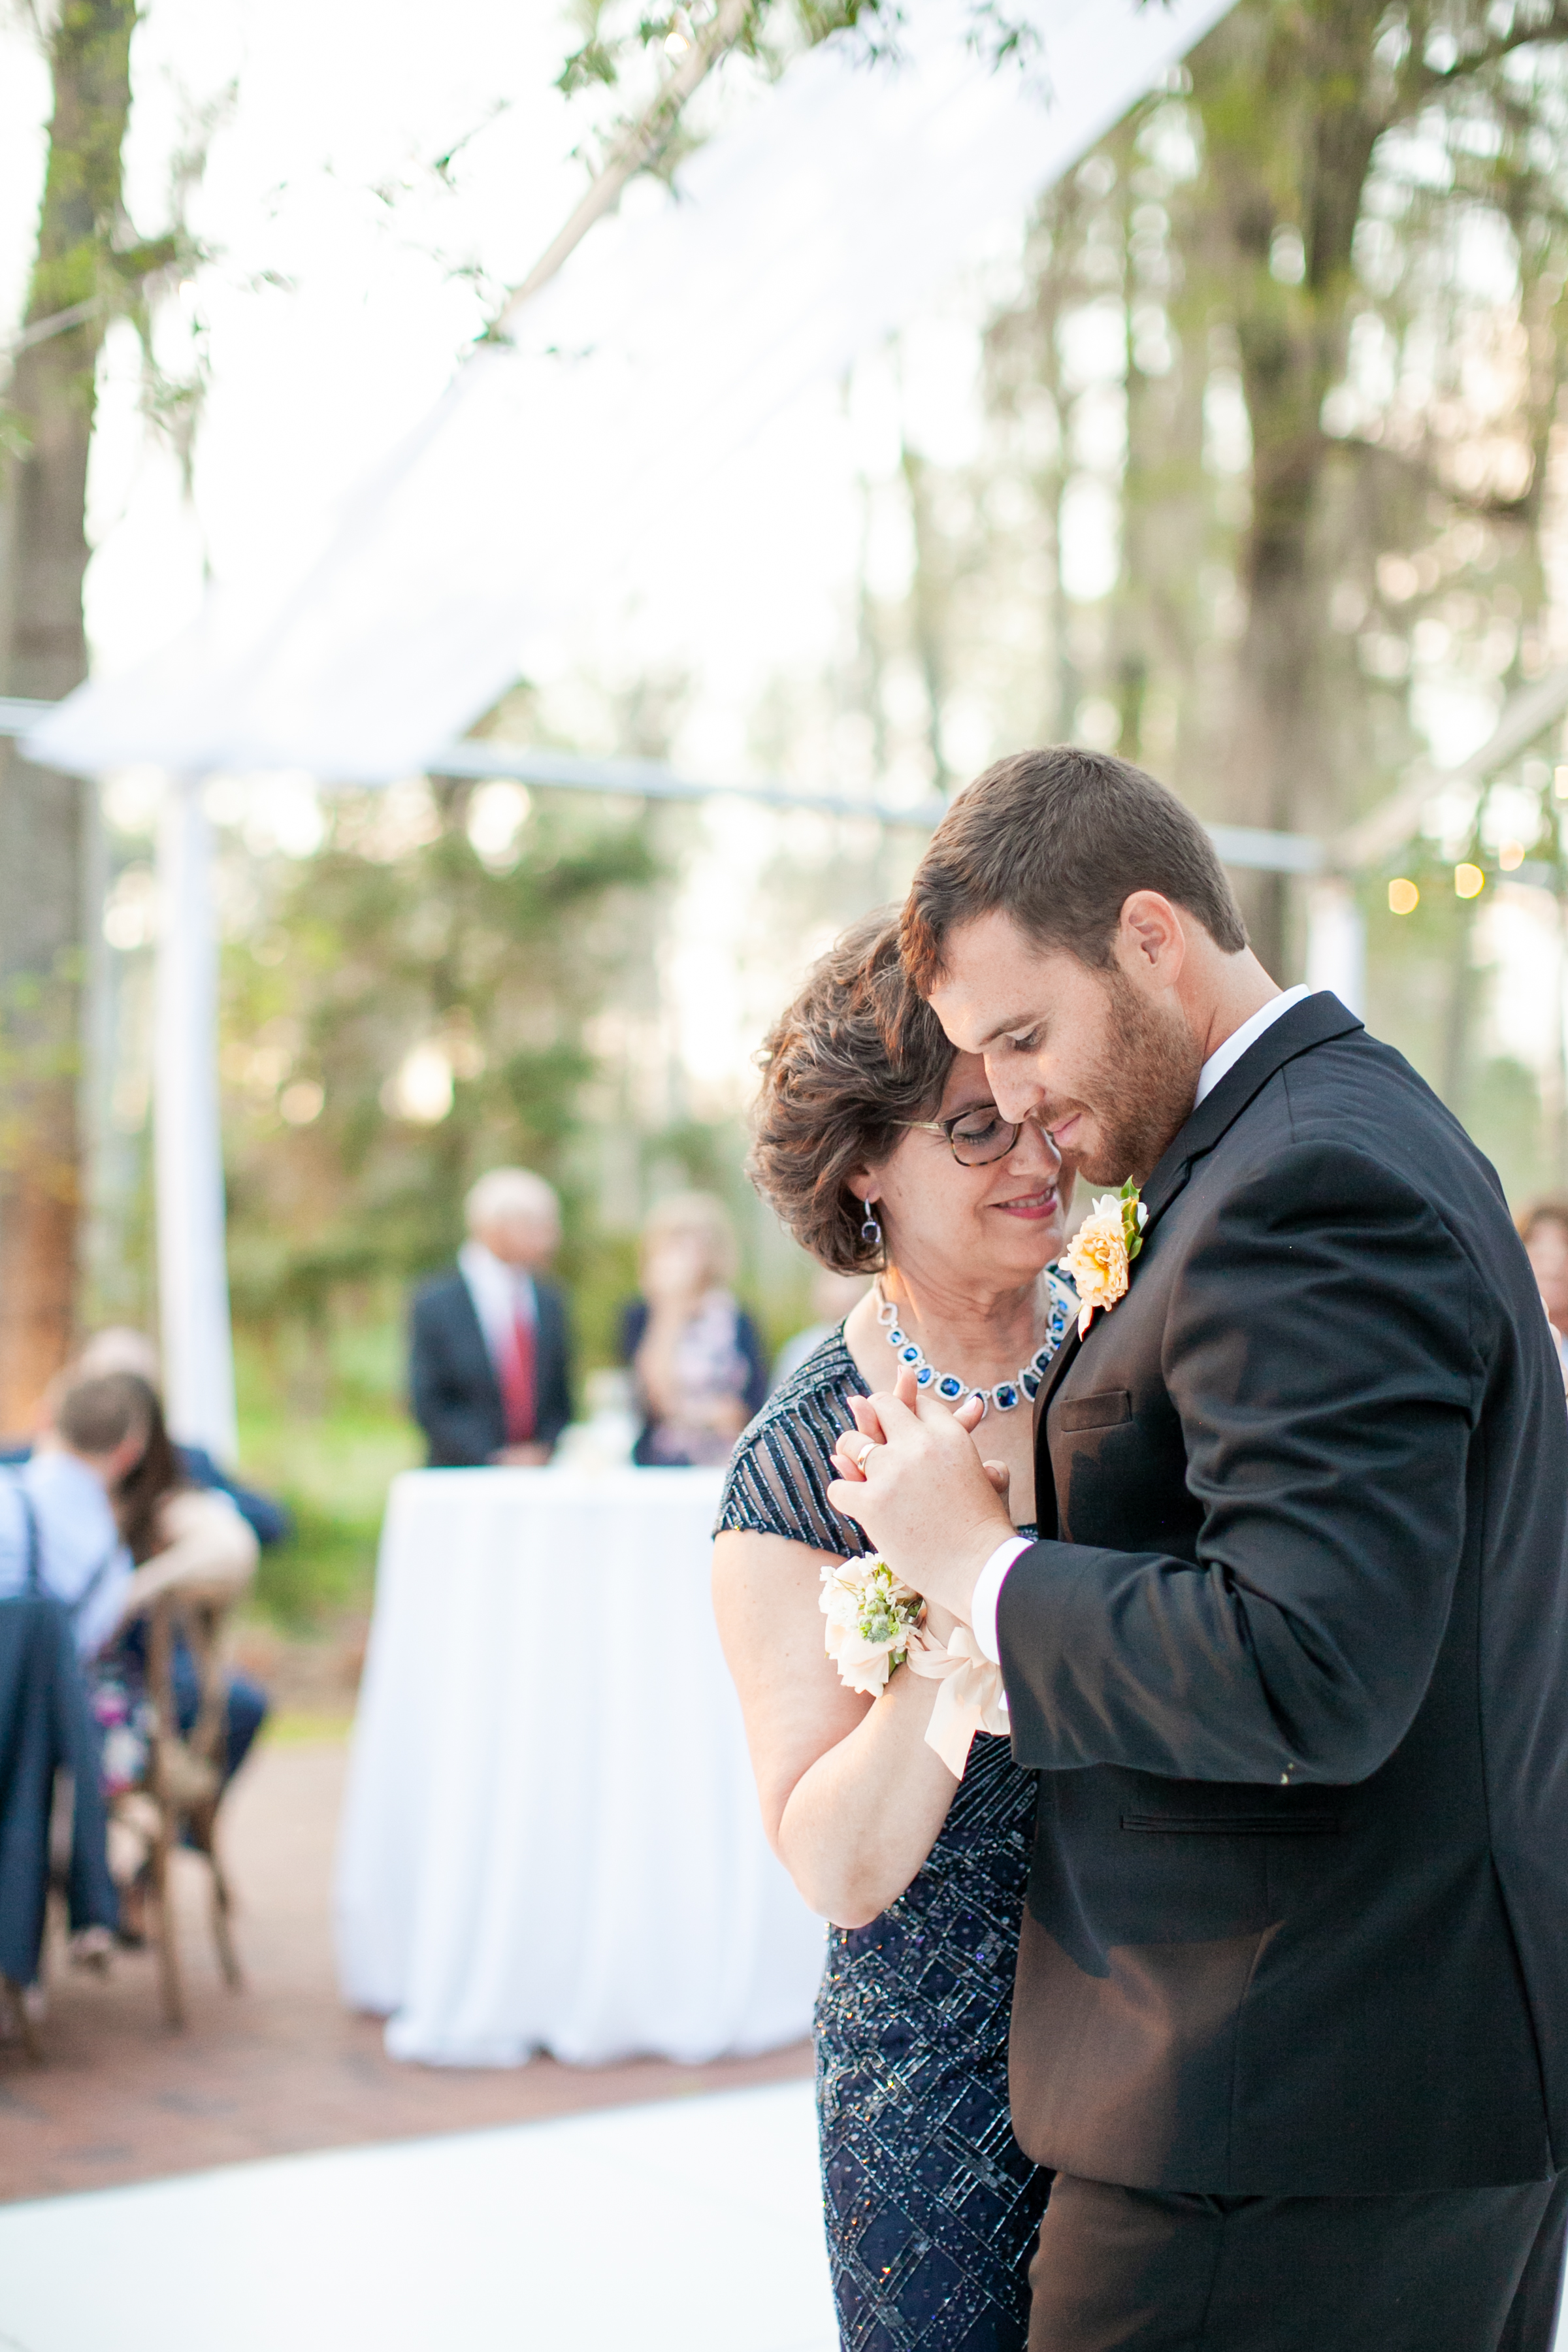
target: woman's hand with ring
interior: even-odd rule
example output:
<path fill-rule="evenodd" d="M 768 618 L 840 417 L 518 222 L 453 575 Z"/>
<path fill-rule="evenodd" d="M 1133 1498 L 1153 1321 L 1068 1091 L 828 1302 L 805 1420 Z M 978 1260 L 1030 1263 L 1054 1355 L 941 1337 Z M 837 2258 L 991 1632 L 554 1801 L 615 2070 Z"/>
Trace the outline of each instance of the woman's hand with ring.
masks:
<path fill-rule="evenodd" d="M 847 1437 L 841 1441 L 831 1458 L 842 1475 L 853 1480 L 866 1481 L 866 1462 L 878 1449 L 877 1441 L 868 1437 Z"/>
<path fill-rule="evenodd" d="M 843 1433 L 830 1458 L 843 1477 L 853 1483 L 865 1483 L 867 1460 L 884 1444 L 879 1422 L 869 1400 L 857 1397 L 849 1401 L 857 1425 L 855 1430 Z"/>

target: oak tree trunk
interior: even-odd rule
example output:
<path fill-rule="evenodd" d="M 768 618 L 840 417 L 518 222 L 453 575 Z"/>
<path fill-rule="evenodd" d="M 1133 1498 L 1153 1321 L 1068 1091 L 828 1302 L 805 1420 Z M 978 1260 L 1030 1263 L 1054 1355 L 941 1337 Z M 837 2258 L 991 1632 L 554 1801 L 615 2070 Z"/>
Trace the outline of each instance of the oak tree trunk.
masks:
<path fill-rule="evenodd" d="M 0 1432 L 27 1427 L 47 1383 L 66 1360 L 73 1336 L 79 1186 L 77 1093 L 85 920 L 85 787 L 0 750 L 0 1070 L 6 1102 L 0 1131 Z M 87 668 L 82 609 L 87 474 L 103 311 L 20 352 L 6 396 L 12 446 L 0 517 L 0 691 L 56 700 L 81 682 Z M 25 323 L 36 325 L 104 295 L 121 212 L 121 146 L 130 108 L 129 47 L 135 19 L 134 0 L 64 0 L 49 43 L 54 101 L 38 241 Z"/>
<path fill-rule="evenodd" d="M 1349 309 L 1354 288 L 1351 247 L 1376 140 L 1385 122 L 1375 96 L 1374 44 L 1388 15 L 1384 0 L 1317 0 L 1312 7 L 1243 6 L 1202 45 L 1194 60 L 1194 85 L 1226 243 L 1243 385 L 1252 436 L 1252 509 L 1238 567 L 1248 615 L 1241 646 L 1225 813 L 1232 821 L 1279 831 L 1331 831 L 1339 816 L 1337 779 L 1329 772 L 1321 664 L 1332 578 L 1323 531 L 1326 477 L 1333 445 L 1321 427 L 1322 401 L 1342 373 Z M 1253 943 L 1267 968 L 1282 980 L 1289 953 L 1284 877 L 1253 874 L 1241 886 Z"/>

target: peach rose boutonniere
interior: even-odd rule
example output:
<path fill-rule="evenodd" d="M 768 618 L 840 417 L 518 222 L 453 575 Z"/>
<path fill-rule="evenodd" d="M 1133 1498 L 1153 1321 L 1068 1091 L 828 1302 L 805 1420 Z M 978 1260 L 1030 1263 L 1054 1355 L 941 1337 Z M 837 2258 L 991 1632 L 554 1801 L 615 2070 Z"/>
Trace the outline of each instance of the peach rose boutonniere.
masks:
<path fill-rule="evenodd" d="M 1060 1260 L 1074 1282 L 1081 1303 L 1078 1328 L 1080 1339 L 1087 1334 L 1096 1309 L 1110 1309 L 1129 1289 L 1130 1265 L 1142 1247 L 1142 1230 L 1148 1217 L 1136 1183 L 1130 1179 L 1117 1194 L 1100 1195 Z"/>

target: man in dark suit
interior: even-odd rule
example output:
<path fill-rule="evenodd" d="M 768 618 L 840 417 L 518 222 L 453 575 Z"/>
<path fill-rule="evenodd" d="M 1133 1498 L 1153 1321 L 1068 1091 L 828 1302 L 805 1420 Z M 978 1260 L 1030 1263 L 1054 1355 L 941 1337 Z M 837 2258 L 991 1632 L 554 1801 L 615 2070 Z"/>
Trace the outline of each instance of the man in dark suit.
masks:
<path fill-rule="evenodd" d="M 547 1462 L 571 1415 L 569 1336 L 563 1298 L 542 1276 L 561 1243 L 560 1213 L 555 1194 L 544 1179 L 521 1169 L 497 1169 L 479 1180 L 465 1202 L 468 1234 L 454 1271 L 429 1283 L 416 1296 L 413 1306 L 410 1386 L 414 1413 L 426 1437 L 429 1466 L 538 1465 Z"/>
<path fill-rule="evenodd" d="M 982 1052 L 1003 1118 L 1040 1120 L 1096 1182 L 1142 1184 L 1142 1248 L 1080 1295 L 1106 1300 L 1065 1344 L 1037 1400 L 1038 1542 L 1016 1537 L 959 1419 L 910 1394 L 860 1404 L 833 1498 L 862 1521 L 900 1575 L 963 1620 L 1004 1672 L 1017 1759 L 1040 1773 L 1036 1853 L 1022 1932 L 1011 2049 L 1015 2126 L 1025 2150 L 1058 2173 L 1032 2274 L 1034 2352 L 1547 2352 L 1552 2335 L 1568 2156 L 1568 1423 L 1550 1332 L 1493 1171 L 1418 1076 L 1328 993 L 1279 992 L 1254 957 L 1206 835 L 1153 780 L 1113 759 L 1066 751 L 1020 755 L 983 776 L 943 822 L 916 878 L 905 923 L 910 969 L 957 1045 Z"/>

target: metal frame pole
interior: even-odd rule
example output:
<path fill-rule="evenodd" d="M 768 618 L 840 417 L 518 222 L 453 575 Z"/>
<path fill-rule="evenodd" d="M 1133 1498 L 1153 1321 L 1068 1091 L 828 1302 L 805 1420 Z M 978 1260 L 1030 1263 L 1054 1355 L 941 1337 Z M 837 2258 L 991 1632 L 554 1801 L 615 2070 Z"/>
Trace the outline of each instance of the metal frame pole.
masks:
<path fill-rule="evenodd" d="M 171 777 L 157 839 L 158 927 L 154 1023 L 154 1151 L 158 1287 L 165 1402 L 171 1430 L 181 1439 L 205 1446 L 225 1465 L 237 1459 L 234 1368 L 225 1242 L 226 1210 L 217 1076 L 218 943 L 211 830 L 197 777 Z"/>

